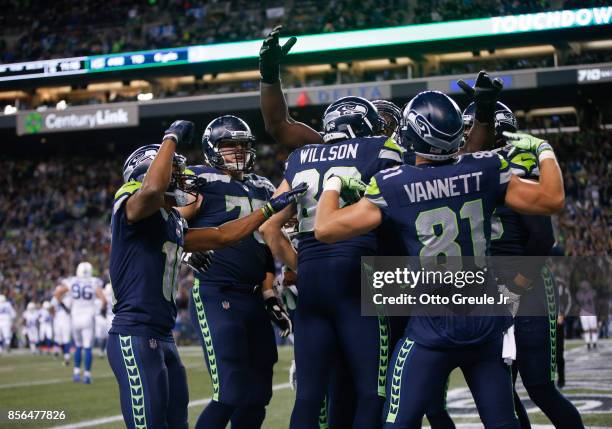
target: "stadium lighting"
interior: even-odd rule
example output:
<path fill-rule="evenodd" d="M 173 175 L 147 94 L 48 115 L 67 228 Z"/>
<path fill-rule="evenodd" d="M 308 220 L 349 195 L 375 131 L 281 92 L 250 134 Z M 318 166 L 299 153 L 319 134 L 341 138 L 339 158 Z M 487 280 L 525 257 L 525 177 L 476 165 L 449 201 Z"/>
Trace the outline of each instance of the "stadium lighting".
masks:
<path fill-rule="evenodd" d="M 67 107 L 67 102 L 64 100 L 60 100 L 56 105 L 56 109 L 59 110 L 65 110 Z"/>
<path fill-rule="evenodd" d="M 153 93 L 149 92 L 147 93 L 141 93 L 137 95 L 138 102 L 139 101 L 148 101 L 153 99 L 154 98 Z"/>
<path fill-rule="evenodd" d="M 11 115 L 16 114 L 18 109 L 15 106 L 11 105 L 6 105 L 4 109 L 4 114 L 7 115 Z"/>

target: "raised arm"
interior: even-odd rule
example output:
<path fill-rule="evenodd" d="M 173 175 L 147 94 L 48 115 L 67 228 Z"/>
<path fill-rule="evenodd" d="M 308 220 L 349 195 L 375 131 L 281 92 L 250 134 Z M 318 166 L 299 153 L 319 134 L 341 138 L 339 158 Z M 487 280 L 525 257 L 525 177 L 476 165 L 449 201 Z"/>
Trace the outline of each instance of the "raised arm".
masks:
<path fill-rule="evenodd" d="M 189 145 L 193 137 L 194 123 L 187 121 L 175 121 L 164 134 L 161 147 L 155 157 L 148 169 L 143 181 L 142 186 L 125 202 L 125 211 L 128 222 L 133 223 L 148 217 L 164 206 L 165 200 L 165 193 L 170 183 L 173 165 L 173 159 L 177 144 L 185 145 Z"/>
<path fill-rule="evenodd" d="M 218 227 L 196 228 L 190 228 L 185 236 L 184 245 L 184 249 L 189 252 L 200 251 L 213 250 L 228 246 L 239 241 L 250 234 L 256 231 L 264 222 L 296 201 L 306 190 L 307 186 L 303 184 L 290 191 L 281 193 L 268 201 L 261 209 L 256 211 L 245 217 L 227 222 Z"/>
<path fill-rule="evenodd" d="M 514 146 L 534 152 L 539 161 L 540 177 L 539 183 L 522 179 L 517 176 L 512 176 L 506 192 L 505 203 L 508 207 L 524 214 L 530 214 L 551 215 L 563 209 L 565 198 L 562 174 L 551 146 L 545 141 L 529 135 L 504 132 L 504 134 Z"/>
<path fill-rule="evenodd" d="M 500 93 L 503 88 L 503 82 L 498 78 L 493 79 L 484 71 L 480 71 L 476 79 L 473 87 L 469 86 L 465 81 L 461 80 L 457 81 L 458 86 L 475 102 L 475 118 L 474 123 L 468 135 L 467 142 L 462 151 L 470 153 L 493 148 L 495 143 L 494 122 L 495 120 L 494 115 L 496 103 Z"/>
<path fill-rule="evenodd" d="M 315 130 L 303 123 L 293 120 L 290 116 L 284 95 L 282 91 L 280 80 L 280 64 L 298 39 L 292 37 L 281 47 L 279 43 L 279 34 L 282 26 L 276 26 L 264 41 L 260 50 L 260 59 L 259 63 L 261 76 L 260 95 L 261 110 L 266 130 L 277 142 L 292 148 L 296 148 L 308 144 L 322 143 L 322 138 Z"/>

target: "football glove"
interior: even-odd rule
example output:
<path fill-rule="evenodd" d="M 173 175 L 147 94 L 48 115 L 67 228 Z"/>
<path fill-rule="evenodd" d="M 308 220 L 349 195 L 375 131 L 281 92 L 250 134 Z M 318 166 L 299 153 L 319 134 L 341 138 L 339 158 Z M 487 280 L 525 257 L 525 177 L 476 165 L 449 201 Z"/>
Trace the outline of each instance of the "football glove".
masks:
<path fill-rule="evenodd" d="M 340 196 L 345 203 L 349 205 L 359 201 L 364 194 L 366 189 L 366 184 L 360 180 L 355 178 L 343 176 L 332 175 L 331 177 L 337 177 L 340 179 L 342 187 L 341 186 Z"/>
<path fill-rule="evenodd" d="M 281 47 L 279 44 L 279 34 L 283 26 L 279 25 L 274 28 L 266 38 L 263 43 L 259 53 L 259 67 L 261 76 L 261 80 L 265 83 L 273 84 L 280 81 L 280 65 L 284 58 L 296 42 L 298 38 L 292 37 Z"/>
<path fill-rule="evenodd" d="M 462 80 L 457 81 L 458 86 L 475 102 L 475 117 L 480 123 L 494 124 L 494 113 L 499 94 L 503 88 L 503 81 L 499 78 L 492 79 L 485 71 L 480 71 L 476 79 L 474 86 L 472 87 Z"/>
<path fill-rule="evenodd" d="M 280 333 L 281 337 L 285 338 L 292 333 L 292 323 L 290 319 L 288 314 L 284 308 L 280 299 L 276 296 L 270 296 L 264 300 L 265 307 L 273 323 L 280 329 Z"/>
<path fill-rule="evenodd" d="M 554 151 L 551 145 L 546 141 L 525 133 L 512 133 L 504 130 L 503 134 L 507 139 L 507 141 L 514 147 L 509 153 L 509 158 L 518 150 L 524 150 L 533 153 L 541 161 L 540 155 L 548 151 L 554 156 Z"/>
<path fill-rule="evenodd" d="M 270 199 L 261 209 L 264 215 L 267 219 L 276 213 L 282 210 L 289 205 L 295 202 L 307 191 L 308 187 L 307 183 L 301 183 L 293 189 L 289 191 L 285 192 L 281 194 L 276 197 Z"/>
<path fill-rule="evenodd" d="M 177 120 L 171 124 L 169 128 L 164 132 L 164 136 L 162 142 L 167 139 L 170 139 L 174 141 L 177 147 L 189 147 L 193 139 L 195 126 L 193 122 L 189 121 L 181 120 Z"/>
<path fill-rule="evenodd" d="M 182 258 L 182 263 L 186 265 L 192 269 L 196 273 L 203 274 L 209 269 L 214 251 L 210 250 L 211 251 L 203 251 L 190 253 L 184 252 Z"/>

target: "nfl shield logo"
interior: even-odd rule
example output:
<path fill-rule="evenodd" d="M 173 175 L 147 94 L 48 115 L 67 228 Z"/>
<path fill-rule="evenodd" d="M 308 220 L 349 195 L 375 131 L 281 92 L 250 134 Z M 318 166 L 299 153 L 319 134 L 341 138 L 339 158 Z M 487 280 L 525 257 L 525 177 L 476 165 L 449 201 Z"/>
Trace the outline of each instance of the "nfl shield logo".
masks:
<path fill-rule="evenodd" d="M 156 349 L 157 347 L 157 341 L 154 339 L 149 339 L 149 345 L 151 349 Z"/>
<path fill-rule="evenodd" d="M 222 301 L 222 305 L 223 309 L 228 310 L 230 307 L 230 303 L 227 301 Z"/>

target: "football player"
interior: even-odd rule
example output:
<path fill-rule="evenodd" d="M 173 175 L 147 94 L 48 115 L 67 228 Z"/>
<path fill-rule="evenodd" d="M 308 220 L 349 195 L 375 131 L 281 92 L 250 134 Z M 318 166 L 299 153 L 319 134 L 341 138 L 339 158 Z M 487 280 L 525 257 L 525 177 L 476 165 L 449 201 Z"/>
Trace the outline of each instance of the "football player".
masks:
<path fill-rule="evenodd" d="M 323 119 L 323 144 L 304 146 L 294 151 L 288 159 L 284 179 L 277 192 L 281 192 L 295 187 L 303 181 L 309 184 L 308 192 L 300 198 L 297 208 L 299 231 L 298 287 L 300 296 L 295 317 L 295 352 L 297 371 L 297 396 L 291 420 L 291 428 L 312 427 L 317 424 L 320 408 L 327 390 L 333 363 L 338 356 L 347 361 L 355 387 L 357 400 L 356 413 L 352 418 L 355 427 L 374 428 L 380 425 L 387 361 L 388 321 L 386 317 L 361 317 L 358 284 L 360 256 L 376 254 L 377 248 L 376 236 L 372 233 L 335 245 L 328 245 L 315 239 L 313 231 L 317 200 L 321 194 L 324 181 L 331 175 L 348 176 L 355 185 L 373 176 L 376 172 L 402 163 L 403 149 L 390 138 L 375 136 L 382 126 L 376 106 L 362 97 L 344 97 L 331 104 L 325 111 Z M 264 237 L 275 255 L 291 268 L 295 268 L 297 256 L 281 232 L 282 225 L 296 213 L 288 208 L 261 227 Z M 343 196 L 345 203 L 356 197 L 357 192 Z"/>
<path fill-rule="evenodd" d="M 271 399 L 273 366 L 277 360 L 275 338 L 270 316 L 286 337 L 291 331 L 291 323 L 272 287 L 275 273 L 274 261 L 270 251 L 257 232 L 232 245 L 215 251 L 209 268 L 204 272 L 196 272 L 191 297 L 191 314 L 194 326 L 199 331 L 205 359 L 213 384 L 213 399 L 204 409 L 196 424 L 197 428 L 225 428 L 230 419 L 234 428 L 260 427 L 265 417 L 265 408 Z M 188 167 L 205 183 L 197 190 L 201 194 L 197 203 L 180 211 L 192 227 L 216 227 L 226 222 L 243 218 L 254 211 L 259 211 L 276 190 L 269 180 L 251 172 L 255 160 L 254 137 L 247 123 L 235 116 L 226 115 L 214 119 L 207 126 L 202 138 L 202 148 L 206 165 Z M 305 191 L 303 186 L 294 191 L 298 195 Z"/>
<path fill-rule="evenodd" d="M 502 204 L 496 208 L 492 218 L 491 255 L 504 257 L 497 274 L 503 284 L 520 297 L 514 320 L 517 353 L 513 368 L 513 380 L 515 384 L 518 372 L 532 401 L 538 406 L 557 428 L 584 428 L 578 411 L 557 389 L 554 384 L 556 357 L 556 321 L 557 317 L 556 294 L 553 277 L 541 257 L 549 255 L 555 242 L 551 216 L 521 214 Z M 531 153 L 523 150 L 514 150 L 504 132 L 517 133 L 518 123 L 512 111 L 501 102 L 497 102 L 495 112 L 495 136 L 496 152 L 508 162 L 512 173 L 524 179 L 537 181 L 539 174 L 537 158 Z M 515 406 L 522 429 L 531 428 L 528 415 L 514 389 Z M 475 106 L 472 102 L 462 114 L 467 126 L 474 120 Z M 534 257 L 529 259 L 512 258 L 517 256 Z"/>
<path fill-rule="evenodd" d="M 375 174 L 367 189 L 365 197 L 352 206 L 341 208 L 339 198 L 353 187 L 348 178 L 330 177 L 325 184 L 325 189 L 318 203 L 314 231 L 317 239 L 330 243 L 340 242 L 368 232 L 380 225 L 384 218 L 395 222 L 404 239 L 409 254 L 425 256 L 449 255 L 464 256 L 485 255 L 490 238 L 491 216 L 499 200 L 517 211 L 534 214 L 551 214 L 561 209 L 564 202 L 562 177 L 552 149 L 547 143 L 525 135 L 513 144 L 536 152 L 542 177 L 538 185 L 510 175 L 507 162 L 496 154 L 487 151 L 454 159 L 463 138 L 463 122 L 457 105 L 446 95 L 433 91 L 426 91 L 416 96 L 404 109 L 402 139 L 415 147 L 416 166 L 404 166 Z M 396 348 L 387 386 L 388 393 L 383 416 L 386 428 L 412 427 L 419 424 L 429 404 L 442 396 L 448 376 L 455 367 L 461 368 L 472 392 L 485 427 L 518 428 L 518 422 L 514 413 L 510 374 L 502 358 L 502 334 L 512 323 L 510 317 L 431 316 L 419 315 L 410 318 L 403 339 Z M 416 182 L 424 188 L 428 183 L 460 176 L 465 178 L 452 199 L 433 193 L 410 192 Z"/>
<path fill-rule="evenodd" d="M 105 294 L 106 303 L 107 303 L 106 307 L 102 307 L 102 301 L 98 299 L 95 300 L 95 339 L 96 343 L 99 348 L 99 352 L 98 356 L 101 358 L 104 357 L 108 335 L 108 331 L 106 313 L 110 304 Z M 104 294 L 104 288 L 103 291 Z"/>
<path fill-rule="evenodd" d="M 70 295 L 66 293 L 60 301 L 54 296 L 51 301 L 54 312 L 53 325 L 54 339 L 56 346 L 60 348 L 63 355 L 63 361 L 65 366 L 69 366 L 70 356 L 71 326 L 70 307 Z M 61 286 L 62 285 L 57 285 L 56 292 Z"/>
<path fill-rule="evenodd" d="M 37 354 L 37 343 L 39 342 L 38 321 L 39 317 L 38 310 L 34 302 L 30 302 L 27 304 L 26 311 L 22 315 L 25 332 L 27 337 L 30 350 L 32 354 Z"/>
<path fill-rule="evenodd" d="M 72 304 L 70 313 L 71 317 L 72 335 L 75 346 L 73 377 L 74 382 L 81 382 L 81 370 L 82 352 L 84 352 L 84 364 L 83 383 L 91 384 L 92 349 L 95 331 L 95 298 L 99 299 L 105 308 L 106 301 L 102 291 L 103 282 L 100 278 L 93 276 L 93 267 L 89 262 L 83 261 L 77 265 L 76 275 L 62 280 L 60 285 L 55 289 L 54 298 L 58 301 L 63 300 L 64 295 L 70 293 Z"/>
<path fill-rule="evenodd" d="M 177 147 L 187 147 L 192 140 L 194 124 L 187 121 L 175 121 L 167 130 L 160 145 L 150 145 L 139 148 L 128 157 L 123 168 L 124 184 L 116 194 L 111 224 L 112 238 L 110 273 L 114 299 L 113 311 L 114 316 L 109 334 L 107 350 L 109 361 L 120 387 L 120 401 L 125 424 L 129 428 L 148 426 L 157 427 L 186 428 L 188 424 L 187 410 L 188 394 L 186 375 L 172 336 L 177 312 L 175 301 L 178 284 L 179 266 L 184 248 L 188 252 L 216 249 L 233 243 L 252 233 L 270 216 L 294 201 L 296 194 L 285 194 L 269 201 L 250 215 L 214 228 L 189 229 L 185 232 L 185 222 L 174 208 L 195 202 L 198 181 L 193 174 L 185 174 L 185 158 L 175 153 Z"/>
<path fill-rule="evenodd" d="M 5 295 L 0 294 L 0 356 L 6 348 L 7 352 L 10 350 L 12 335 L 12 330 L 13 322 L 15 318 L 16 314 L 12 305 L 6 298 Z"/>
<path fill-rule="evenodd" d="M 51 350 L 53 338 L 53 318 L 51 312 L 51 305 L 49 301 L 44 301 L 39 312 L 39 335 L 42 349 L 44 350 L 46 354 L 49 354 Z"/>

